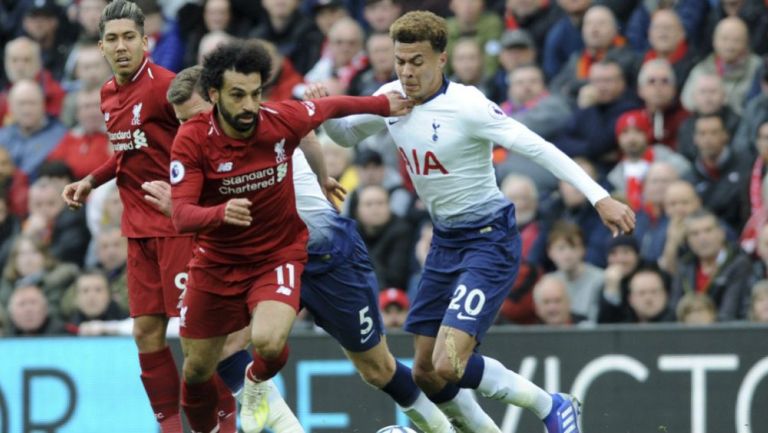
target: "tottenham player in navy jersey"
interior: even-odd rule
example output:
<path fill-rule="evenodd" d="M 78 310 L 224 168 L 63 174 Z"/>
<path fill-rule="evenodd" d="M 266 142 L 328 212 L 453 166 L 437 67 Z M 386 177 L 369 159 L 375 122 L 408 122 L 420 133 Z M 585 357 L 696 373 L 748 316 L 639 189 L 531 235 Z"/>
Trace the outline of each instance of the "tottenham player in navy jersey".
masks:
<path fill-rule="evenodd" d="M 467 432 L 499 432 L 476 405 L 474 411 L 461 392 L 462 388 L 476 389 L 484 396 L 529 409 L 544 422 L 549 433 L 577 433 L 579 407 L 574 398 L 564 394 L 550 394 L 490 357 L 481 356 L 476 349 L 495 317 L 517 273 L 520 257 L 520 241 L 514 218 L 514 206 L 505 199 L 496 185 L 491 157 L 492 144 L 496 143 L 531 158 L 561 179 L 572 183 L 588 197 L 605 223 L 615 233 L 632 231 L 635 223 L 634 214 L 627 206 L 614 200 L 570 159 L 552 145 L 517 122 L 505 116 L 502 110 L 475 88 L 449 82 L 443 75 L 447 34 L 446 21 L 430 12 L 416 11 L 402 16 L 391 26 L 390 34 L 395 43 L 397 81 L 384 85 L 378 92 L 400 91 L 416 104 L 410 114 L 395 118 L 362 115 L 324 122 L 324 129 L 337 143 L 351 147 L 368 136 L 387 129 L 391 134 L 419 195 L 426 205 L 434 224 L 434 236 L 416 297 L 406 323 L 406 330 L 415 334 L 414 374 L 417 384 L 442 408 L 461 411 L 458 427 Z M 319 97 L 325 92 L 321 85 L 309 89 L 308 96 Z"/>

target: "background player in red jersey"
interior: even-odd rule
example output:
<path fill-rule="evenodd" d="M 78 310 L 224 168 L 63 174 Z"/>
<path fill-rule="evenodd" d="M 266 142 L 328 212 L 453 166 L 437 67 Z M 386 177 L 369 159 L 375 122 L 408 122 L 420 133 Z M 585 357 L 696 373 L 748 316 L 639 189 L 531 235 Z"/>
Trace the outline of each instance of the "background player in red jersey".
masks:
<path fill-rule="evenodd" d="M 286 341 L 299 305 L 300 278 L 306 259 L 307 228 L 297 214 L 292 176 L 292 154 L 302 138 L 326 119 L 356 113 L 367 113 L 398 116 L 408 112 L 410 104 L 397 94 L 362 98 L 342 97 L 303 102 L 261 103 L 262 84 L 268 77 L 271 62 L 268 52 L 257 43 L 236 42 L 218 48 L 206 58 L 200 83 L 214 106 L 214 111 L 193 117 L 180 128 L 173 145 L 171 172 L 174 223 L 179 231 L 196 233 L 195 246 L 190 267 L 190 279 L 181 310 L 181 335 L 185 356 L 182 391 L 182 405 L 194 431 L 209 432 L 217 430 L 215 387 L 212 378 L 226 335 L 251 323 L 251 340 L 254 347 L 253 360 L 246 372 L 241 419 L 245 432 L 262 431 L 268 414 L 267 383 L 285 364 L 288 354 Z"/>
<path fill-rule="evenodd" d="M 144 198 L 143 183 L 167 179 L 171 145 L 179 125 L 172 107 L 163 96 L 175 74 L 150 62 L 146 55 L 147 38 L 144 34 L 144 14 L 135 3 L 118 0 L 111 3 L 101 12 L 99 46 L 115 76 L 101 88 L 101 105 L 114 155 L 110 160 L 81 181 L 68 185 L 63 192 L 64 199 L 72 207 L 82 206 L 91 190 L 116 176 L 123 206 L 122 231 L 129 241 L 127 278 L 131 316 L 135 318 L 133 332 L 138 349 L 142 380 L 152 407 L 163 433 L 182 433 L 179 412 L 180 383 L 176 366 L 165 339 L 168 317 L 178 316 L 179 297 L 186 284 L 187 276 L 186 267 L 191 255 L 193 243 L 191 236 L 178 234 L 169 219 Z M 222 382 L 217 380 L 222 410 L 233 414 L 235 407 L 234 400 Z M 235 431 L 233 415 L 226 431 Z"/>

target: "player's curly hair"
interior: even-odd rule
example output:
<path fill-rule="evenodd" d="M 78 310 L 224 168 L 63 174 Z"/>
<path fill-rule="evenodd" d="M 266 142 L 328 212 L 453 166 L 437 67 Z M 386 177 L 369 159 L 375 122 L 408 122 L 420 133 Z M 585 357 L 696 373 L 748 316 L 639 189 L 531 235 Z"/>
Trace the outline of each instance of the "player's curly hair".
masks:
<path fill-rule="evenodd" d="M 407 13 L 396 20 L 390 27 L 390 36 L 395 42 L 406 43 L 415 43 L 425 41 L 429 42 L 434 51 L 440 53 L 445 51 L 447 45 L 448 33 L 446 21 L 441 17 L 429 11 L 413 11 Z"/>
<path fill-rule="evenodd" d="M 269 78 L 272 60 L 269 53 L 262 44 L 254 41 L 235 40 L 235 41 L 221 45 L 204 58 L 202 72 L 200 78 L 200 83 L 205 99 L 211 102 L 207 91 L 212 88 L 221 90 L 224 72 L 229 70 L 244 74 L 259 73 L 263 84 L 267 84 Z"/>

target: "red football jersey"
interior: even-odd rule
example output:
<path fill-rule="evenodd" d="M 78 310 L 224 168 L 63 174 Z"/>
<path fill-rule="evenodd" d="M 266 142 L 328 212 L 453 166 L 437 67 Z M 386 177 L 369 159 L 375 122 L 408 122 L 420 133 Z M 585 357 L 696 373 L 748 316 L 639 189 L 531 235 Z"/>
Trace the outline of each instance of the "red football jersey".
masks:
<path fill-rule="evenodd" d="M 175 74 L 145 59 L 140 68 L 128 83 L 119 86 L 113 77 L 101 88 L 101 109 L 104 114 L 108 138 L 114 154 L 110 160 L 92 173 L 98 186 L 116 175 L 119 192 L 124 206 L 122 221 L 123 236 L 133 238 L 179 236 L 170 220 L 143 198 L 145 194 L 141 187 L 144 182 L 158 180 L 167 181 L 171 146 L 179 125 L 171 104 L 166 101 L 166 92 Z"/>
<path fill-rule="evenodd" d="M 174 224 L 180 232 L 197 232 L 196 258 L 211 264 L 250 264 L 267 263 L 276 255 L 286 259 L 305 260 L 307 229 L 297 214 L 292 177 L 292 154 L 302 138 L 328 118 L 366 112 L 385 116 L 389 114 L 389 105 L 386 95 L 362 98 L 334 97 L 304 102 L 292 101 L 262 104 L 256 129 L 250 139 L 239 140 L 226 136 L 218 125 L 216 111 L 200 114 L 182 125 L 175 139 L 172 152 L 171 173 Z M 251 211 L 253 222 L 248 228 L 223 223 L 226 202 L 234 198 L 247 198 L 252 202 Z"/>

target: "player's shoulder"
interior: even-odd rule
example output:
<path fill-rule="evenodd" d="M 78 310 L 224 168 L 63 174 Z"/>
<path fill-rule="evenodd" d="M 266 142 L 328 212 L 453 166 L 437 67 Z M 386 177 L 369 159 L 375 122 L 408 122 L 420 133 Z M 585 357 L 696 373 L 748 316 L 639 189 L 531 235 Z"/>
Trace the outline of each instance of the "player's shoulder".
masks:
<path fill-rule="evenodd" d="M 401 93 L 403 93 L 402 83 L 398 80 L 394 80 L 383 85 L 373 94 L 374 96 L 384 94 L 389 92 L 394 91 Z"/>
<path fill-rule="evenodd" d="M 463 117 L 470 120 L 486 120 L 491 119 L 500 120 L 508 117 L 501 108 L 478 89 L 476 87 L 464 85 L 459 83 L 451 82 L 446 93 L 448 97 L 446 101 L 462 110 Z"/>
<path fill-rule="evenodd" d="M 206 136 L 215 132 L 210 120 L 210 113 L 204 112 L 196 115 L 190 118 L 179 127 L 177 134 L 178 141 L 194 143 L 200 143 Z"/>

